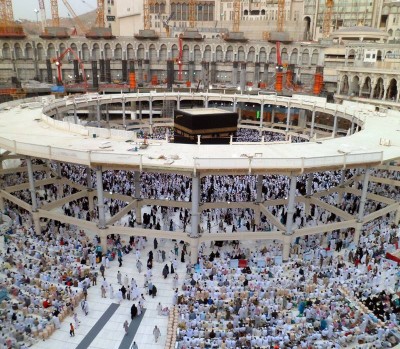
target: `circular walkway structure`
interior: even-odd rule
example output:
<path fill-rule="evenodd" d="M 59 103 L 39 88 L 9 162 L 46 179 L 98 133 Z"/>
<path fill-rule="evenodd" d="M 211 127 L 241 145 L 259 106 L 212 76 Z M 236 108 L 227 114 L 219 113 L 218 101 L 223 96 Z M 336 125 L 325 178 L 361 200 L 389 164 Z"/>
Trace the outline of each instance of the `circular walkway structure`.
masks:
<path fill-rule="evenodd" d="M 101 236 L 108 235 L 107 228 L 133 209 L 138 210 L 145 205 L 158 205 L 191 209 L 191 226 L 188 233 L 113 226 L 113 233 L 153 236 L 183 240 L 191 243 L 192 259 L 197 258 L 197 247 L 200 242 L 210 240 L 265 239 L 278 239 L 282 241 L 284 259 L 288 258 L 291 240 L 296 237 L 339 229 L 354 228 L 358 236 L 364 224 L 389 212 L 396 212 L 396 220 L 400 218 L 399 202 L 376 195 L 367 193 L 368 181 L 380 179 L 370 177 L 370 169 L 382 166 L 400 157 L 400 113 L 390 110 L 383 113 L 374 112 L 367 104 L 354 107 L 332 104 L 307 96 L 292 98 L 267 95 L 245 95 L 177 93 L 110 94 L 108 95 L 86 95 L 54 101 L 50 98 L 3 104 L 0 113 L 0 148 L 6 150 L 1 159 L 22 157 L 27 159 L 27 168 L 20 169 L 28 172 L 29 182 L 14 188 L 7 188 L 1 191 L 1 205 L 4 206 L 4 199 L 9 200 L 33 213 L 36 229 L 40 228 L 40 218 L 54 219 L 96 231 Z M 102 105 L 120 103 L 125 124 L 125 104 L 132 102 L 148 102 L 151 111 L 152 102 L 159 100 L 174 100 L 177 105 L 186 100 L 201 100 L 206 108 L 213 101 L 231 102 L 235 111 L 239 103 L 250 103 L 259 105 L 262 112 L 265 104 L 287 107 L 286 132 L 291 132 L 290 113 L 291 108 L 310 111 L 312 115 L 310 127 L 302 129 L 301 133 L 311 136 L 315 133 L 315 112 L 321 112 L 332 117 L 332 137 L 318 138 L 306 143 L 238 143 L 232 142 L 228 145 L 176 144 L 163 141 L 149 140 L 147 146 L 143 148 L 143 140 L 137 139 L 135 132 L 95 127 L 87 127 L 74 123 L 57 120 L 63 114 L 77 115 L 78 111 L 92 107 L 99 109 Z M 135 187 L 139 193 L 141 172 L 178 173 L 192 178 L 191 202 L 143 199 L 137 194 L 133 197 L 104 192 L 102 180 L 97 180 L 96 188 L 78 186 L 68 179 L 56 174 L 43 181 L 34 181 L 33 174 L 32 158 L 83 165 L 96 172 L 97 178 L 102 178 L 102 171 L 109 169 L 135 171 Z M 253 209 L 259 217 L 263 213 L 276 229 L 270 232 L 260 231 L 231 234 L 199 234 L 200 211 L 224 207 Z M 200 178 L 209 175 L 257 175 L 257 202 L 200 202 Z M 340 186 L 327 190 L 326 194 L 333 192 L 343 193 L 350 192 L 360 196 L 360 208 L 355 217 L 318 199 L 325 194 L 320 191 L 315 195 L 310 191 L 314 172 L 341 170 L 343 175 Z M 340 216 L 340 222 L 297 229 L 292 228 L 295 203 L 304 203 L 307 209 L 312 203 Z M 70 201 L 86 196 L 98 198 L 98 222 L 90 222 L 56 213 L 54 209 Z M 68 183 L 75 186 L 80 192 L 41 207 L 36 206 L 36 188 L 41 184 Z M 280 174 L 290 177 L 290 188 L 287 199 L 262 201 L 261 194 L 263 175 Z M 126 201 L 127 206 L 107 222 L 105 218 L 104 196 Z M 346 187 L 344 180 L 344 171 L 350 168 L 365 169 L 363 175 L 355 176 L 351 182 L 363 180 L 362 190 Z M 364 217 L 364 206 L 369 195 L 374 195 L 373 199 L 384 202 L 385 208 Z M 287 205 L 288 218 L 285 226 L 269 212 L 268 206 Z M 296 184 L 298 176 L 308 175 L 306 196 L 296 196 Z M 30 189 L 33 202 L 27 203 L 12 195 L 15 190 Z M 350 127 L 346 137 L 335 137 L 340 119 L 347 120 Z M 164 124 L 152 118 L 150 111 L 149 123 L 151 127 Z M 257 129 L 267 129 L 261 119 Z"/>

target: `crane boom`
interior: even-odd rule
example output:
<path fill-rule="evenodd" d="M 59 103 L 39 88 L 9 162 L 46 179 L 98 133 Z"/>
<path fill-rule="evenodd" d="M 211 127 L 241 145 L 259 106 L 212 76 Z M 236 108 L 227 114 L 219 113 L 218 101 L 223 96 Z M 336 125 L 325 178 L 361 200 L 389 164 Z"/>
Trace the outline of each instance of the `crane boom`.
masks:
<path fill-rule="evenodd" d="M 325 10 L 323 24 L 323 36 L 324 38 L 328 38 L 330 33 L 330 29 L 332 20 L 332 15 L 334 3 L 334 0 L 326 0 L 325 5 Z"/>
<path fill-rule="evenodd" d="M 62 0 L 64 4 L 67 8 L 71 15 L 74 19 L 82 33 L 85 33 L 89 30 L 86 27 L 78 17 L 73 9 L 67 0 Z"/>
<path fill-rule="evenodd" d="M 42 25 L 42 30 L 44 30 L 47 25 L 47 21 L 45 7 L 44 0 L 40 0 L 38 1 L 39 3 L 40 13 Z"/>
<path fill-rule="evenodd" d="M 151 25 L 150 16 L 150 0 L 144 0 L 143 5 L 144 24 L 144 30 L 149 30 Z"/>
<path fill-rule="evenodd" d="M 278 0 L 278 10 L 277 17 L 278 15 L 277 22 L 277 31 L 279 32 L 283 32 L 284 30 L 284 16 L 285 4 L 285 0 Z"/>
<path fill-rule="evenodd" d="M 60 25 L 60 21 L 58 9 L 58 0 L 50 0 L 51 7 L 52 21 L 52 26 L 55 27 L 59 27 Z"/>
<path fill-rule="evenodd" d="M 104 0 L 97 0 L 97 10 L 96 23 L 96 27 L 101 27 L 101 28 L 105 27 L 104 8 Z"/>

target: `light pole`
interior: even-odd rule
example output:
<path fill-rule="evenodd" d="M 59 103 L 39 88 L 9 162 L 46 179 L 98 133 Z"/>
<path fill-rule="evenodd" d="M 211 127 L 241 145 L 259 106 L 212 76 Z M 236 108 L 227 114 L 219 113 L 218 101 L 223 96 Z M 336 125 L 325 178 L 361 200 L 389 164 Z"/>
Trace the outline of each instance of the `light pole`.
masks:
<path fill-rule="evenodd" d="M 37 22 L 39 22 L 38 18 L 40 10 L 39 12 L 39 10 L 35 8 L 34 11 L 36 15 L 36 23 L 39 28 L 39 23 Z"/>

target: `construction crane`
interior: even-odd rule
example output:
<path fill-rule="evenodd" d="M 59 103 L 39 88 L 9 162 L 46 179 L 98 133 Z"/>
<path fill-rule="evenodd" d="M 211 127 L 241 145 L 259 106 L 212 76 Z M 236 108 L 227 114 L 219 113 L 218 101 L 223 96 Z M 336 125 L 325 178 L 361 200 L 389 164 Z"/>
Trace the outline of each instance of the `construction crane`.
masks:
<path fill-rule="evenodd" d="M 97 10 L 96 23 L 96 27 L 103 28 L 105 27 L 104 8 L 104 0 L 97 0 Z"/>
<path fill-rule="evenodd" d="M 25 37 L 22 26 L 15 23 L 14 18 L 13 11 L 12 0 L 0 0 L 0 38 L 11 37 L 15 38 L 20 37 Z"/>
<path fill-rule="evenodd" d="M 325 8 L 323 24 L 323 36 L 324 38 L 328 38 L 329 37 L 332 19 L 332 16 L 334 4 L 334 0 L 326 0 L 325 4 Z"/>
<path fill-rule="evenodd" d="M 190 28 L 194 28 L 195 27 L 196 17 L 196 0 L 189 0 L 189 26 Z"/>
<path fill-rule="evenodd" d="M 234 10 L 233 17 L 233 32 L 239 32 L 240 22 L 240 0 L 235 0 L 233 6 Z"/>
<path fill-rule="evenodd" d="M 162 21 L 163 25 L 164 28 L 166 32 L 166 36 L 169 37 L 170 37 L 170 28 L 169 23 L 172 18 L 173 18 L 174 14 L 174 12 L 172 12 L 169 17 L 165 20 Z M 162 14 L 160 12 L 159 15 L 161 19 Z"/>
<path fill-rule="evenodd" d="M 65 56 L 69 53 L 73 55 L 74 57 L 78 62 L 81 70 L 83 82 L 86 90 L 88 86 L 86 76 L 84 69 L 84 65 L 75 51 L 70 48 L 68 48 L 63 52 L 62 52 L 60 56 L 51 59 L 52 63 L 55 63 L 57 67 L 57 85 L 59 86 L 63 86 L 62 71 L 62 61 Z"/>
<path fill-rule="evenodd" d="M 276 54 L 277 60 L 276 71 L 276 75 L 275 90 L 277 93 L 281 93 L 283 88 L 283 67 L 281 58 L 280 43 L 278 40 L 276 43 Z"/>
<path fill-rule="evenodd" d="M 283 32 L 284 30 L 284 26 L 285 8 L 285 0 L 278 0 L 278 4 L 277 21 L 277 31 L 279 32 Z"/>
<path fill-rule="evenodd" d="M 42 30 L 44 30 L 47 25 L 47 21 L 45 7 L 44 0 L 39 0 L 39 5 L 41 20 L 42 26 Z"/>
<path fill-rule="evenodd" d="M 51 8 L 52 22 L 52 26 L 55 27 L 59 27 L 60 25 L 60 21 L 58 9 L 58 0 L 50 0 Z"/>
<path fill-rule="evenodd" d="M 67 0 L 62 0 L 64 4 L 67 8 L 69 12 L 73 18 L 75 22 L 78 26 L 83 35 L 84 34 L 88 31 L 88 29 L 79 18 Z"/>

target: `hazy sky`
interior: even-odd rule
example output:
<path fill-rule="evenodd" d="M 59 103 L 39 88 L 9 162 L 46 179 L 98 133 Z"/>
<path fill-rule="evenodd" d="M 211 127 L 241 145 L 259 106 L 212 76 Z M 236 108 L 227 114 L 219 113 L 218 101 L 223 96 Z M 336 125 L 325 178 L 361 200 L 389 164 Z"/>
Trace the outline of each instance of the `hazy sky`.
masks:
<path fill-rule="evenodd" d="M 13 5 L 14 15 L 15 19 L 25 19 L 36 20 L 36 15 L 34 9 L 39 9 L 39 0 L 13 0 Z M 97 5 L 97 0 L 67 0 L 77 15 L 91 11 L 95 9 Z M 62 0 L 58 0 L 59 6 L 59 17 L 68 17 L 68 11 L 64 5 Z M 50 0 L 44 0 L 47 16 L 46 14 L 47 19 L 51 19 Z M 41 20 L 39 13 L 39 21 Z"/>

